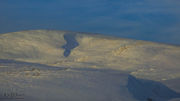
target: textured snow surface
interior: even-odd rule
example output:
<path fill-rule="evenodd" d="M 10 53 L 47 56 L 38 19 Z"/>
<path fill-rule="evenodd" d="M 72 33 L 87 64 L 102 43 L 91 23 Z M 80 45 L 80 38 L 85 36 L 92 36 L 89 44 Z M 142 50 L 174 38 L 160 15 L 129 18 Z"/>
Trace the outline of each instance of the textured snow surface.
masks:
<path fill-rule="evenodd" d="M 8 33 L 0 35 L 0 101 L 74 101 L 180 101 L 180 59 L 180 47 L 157 43 L 134 40 L 117 38 L 93 34 L 79 33 L 62 31 L 34 30 L 32 31 L 27 31 Z"/>

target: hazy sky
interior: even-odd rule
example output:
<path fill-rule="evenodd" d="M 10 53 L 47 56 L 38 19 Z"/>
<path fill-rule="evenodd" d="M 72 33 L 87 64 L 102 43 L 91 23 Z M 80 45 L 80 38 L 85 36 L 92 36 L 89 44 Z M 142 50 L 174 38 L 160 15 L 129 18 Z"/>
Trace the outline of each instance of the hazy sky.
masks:
<path fill-rule="evenodd" d="M 45 29 L 66 30 L 82 32 L 88 32 L 99 33 L 116 36 L 128 38 L 161 42 L 175 44 L 180 44 L 180 0 L 0 0 L 0 33 L 10 32 L 23 30 L 40 29 Z"/>

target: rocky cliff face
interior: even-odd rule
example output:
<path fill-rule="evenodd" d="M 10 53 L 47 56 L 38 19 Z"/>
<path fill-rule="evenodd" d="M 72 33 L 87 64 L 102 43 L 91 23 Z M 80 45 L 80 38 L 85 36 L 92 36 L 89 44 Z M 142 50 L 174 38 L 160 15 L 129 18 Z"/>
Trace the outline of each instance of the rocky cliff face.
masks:
<path fill-rule="evenodd" d="M 64 101 L 68 98 L 79 100 L 82 94 L 84 101 L 97 100 L 109 101 L 113 99 L 112 101 L 139 101 L 164 101 L 179 97 L 180 73 L 180 47 L 176 46 L 157 43 L 142 41 L 118 38 L 100 35 L 65 31 L 32 30 L 32 31 L 13 32 L 13 33 L 0 34 L 0 64 L 1 86 L 6 87 L 6 83 L 13 87 L 18 86 L 29 89 L 30 85 L 34 89 L 27 93 L 28 96 L 32 96 L 32 99 L 40 99 L 46 95 L 35 96 L 32 92 L 40 92 L 40 90 L 44 90 L 44 94 L 48 94 L 48 91 L 55 93 L 54 99 L 57 100 L 60 98 Z M 97 95 L 92 92 L 96 91 L 100 93 L 104 91 L 101 95 Z M 55 86 L 50 91 L 47 86 Z M 61 93 L 63 97 L 58 97 L 56 93 Z M 75 96 L 73 92 L 78 90 Z M 133 91 L 139 91 L 138 95 Z M 121 96 L 120 96 L 123 92 L 128 92 Z M 173 80 L 176 84 L 169 82 Z M 58 88 L 61 91 L 54 90 Z M 161 90 L 152 90 L 156 88 Z M 91 93 L 90 95 L 86 94 L 87 92 Z M 68 85 L 64 84 L 66 81 Z M 53 98 L 50 96 L 49 100 Z M 46 83 L 50 81 L 52 83 Z M 35 90 L 37 87 L 39 90 Z M 164 90 L 167 93 L 163 93 Z M 27 98 L 31 100 L 31 97 Z M 167 95 L 171 96 L 165 97 Z"/>

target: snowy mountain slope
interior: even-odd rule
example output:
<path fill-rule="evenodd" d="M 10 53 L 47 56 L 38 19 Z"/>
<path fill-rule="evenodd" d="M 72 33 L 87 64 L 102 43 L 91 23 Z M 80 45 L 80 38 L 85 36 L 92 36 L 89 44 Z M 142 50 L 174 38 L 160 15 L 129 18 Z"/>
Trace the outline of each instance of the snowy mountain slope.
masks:
<path fill-rule="evenodd" d="M 10 60 L 0 60 L 0 64 L 5 67 L 1 67 L 0 78 L 1 84 L 0 82 L 1 89 L 7 90 L 6 92 L 9 93 L 14 92 L 18 93 L 18 96 L 9 96 L 9 100 L 19 100 L 30 101 L 34 100 L 43 101 L 52 101 L 50 100 L 57 101 L 77 101 L 81 100 L 86 101 L 141 101 L 150 101 L 147 99 L 151 99 L 154 101 L 167 101 L 171 99 L 180 97 L 180 93 L 175 92 L 166 86 L 158 82 L 147 80 L 138 79 L 132 76 L 127 73 L 122 71 L 118 71 L 98 69 L 86 69 L 88 68 L 82 69 L 74 68 L 56 67 L 50 66 L 33 63 L 22 62 Z M 0 99 L 7 100 L 7 97 L 0 95 Z M 15 89 L 13 90 L 9 90 L 7 89 Z M 4 92 L 0 91 L 1 94 Z"/>
<path fill-rule="evenodd" d="M 134 40 L 111 37 L 95 34 L 80 33 L 76 32 L 62 31 L 34 30 L 30 31 L 14 32 L 12 33 L 0 34 L 0 84 L 1 88 L 0 93 L 0 98 L 4 97 L 4 92 L 7 91 L 20 92 L 8 89 L 13 89 L 20 90 L 21 96 L 25 101 L 30 101 L 34 100 L 47 101 L 53 100 L 54 101 L 77 101 L 81 100 L 86 101 L 149 101 L 178 101 L 180 97 L 180 61 L 180 47 L 176 46 L 157 43 Z M 6 98 L 1 100 L 7 100 Z M 18 98 L 13 100 L 19 100 Z"/>

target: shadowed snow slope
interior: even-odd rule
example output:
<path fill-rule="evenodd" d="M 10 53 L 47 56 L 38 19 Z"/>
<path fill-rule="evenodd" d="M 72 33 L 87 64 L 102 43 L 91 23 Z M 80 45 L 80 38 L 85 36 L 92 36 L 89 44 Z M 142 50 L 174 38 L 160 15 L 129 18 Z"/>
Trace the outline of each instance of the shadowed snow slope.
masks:
<path fill-rule="evenodd" d="M 128 77 L 128 82 L 127 87 L 129 90 L 134 96 L 134 97 L 140 101 L 146 101 L 146 100 L 148 101 L 148 99 L 154 101 L 167 101 L 173 98 L 180 98 L 180 93 L 175 92 L 171 90 L 167 87 L 160 83 L 149 80 L 137 79 L 135 77 L 131 76 Z"/>
<path fill-rule="evenodd" d="M 0 34 L 0 101 L 3 100 L 7 101 L 12 99 L 16 101 L 22 100 L 27 101 L 100 101 L 180 101 L 180 67 L 180 47 L 176 46 L 157 43 L 111 37 L 94 34 L 80 33 L 76 32 L 62 31 L 36 30 L 26 31 Z"/>
<path fill-rule="evenodd" d="M 1 67 L 0 78 L 1 82 L 0 84 L 2 91 L 0 91 L 0 99 L 4 98 L 3 99 L 7 101 L 7 97 L 2 95 L 5 93 L 9 94 L 13 91 L 7 89 L 15 89 L 19 96 L 10 96 L 8 100 L 19 100 L 15 98 L 21 98 L 21 100 L 28 101 L 36 100 L 43 101 L 81 101 L 79 100 L 88 101 L 150 101 L 147 99 L 152 99 L 152 101 L 167 101 L 171 99 L 180 97 L 180 93 L 174 91 L 162 84 L 158 82 L 147 80 L 138 79 L 132 76 L 127 73 L 122 71 L 118 71 L 98 69 L 94 69 L 80 68 L 82 69 L 74 68 L 56 67 L 43 65 L 35 63 L 31 63 L 9 60 L 0 60 L 0 63 L 5 67 Z"/>

